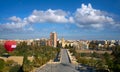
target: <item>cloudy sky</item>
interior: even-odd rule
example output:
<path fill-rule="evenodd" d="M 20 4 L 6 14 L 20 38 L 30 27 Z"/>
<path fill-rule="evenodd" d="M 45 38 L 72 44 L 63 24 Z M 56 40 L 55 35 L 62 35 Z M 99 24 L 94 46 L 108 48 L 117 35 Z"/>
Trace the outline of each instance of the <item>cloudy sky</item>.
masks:
<path fill-rule="evenodd" d="M 107 40 L 120 39 L 120 0 L 0 0 L 0 39 L 23 39 L 42 38 L 49 38 L 49 33 L 52 32 L 57 32 L 59 38 L 64 37 L 65 39 L 69 39 L 74 40 L 72 39 L 78 40 L 76 39 L 91 40 Z"/>

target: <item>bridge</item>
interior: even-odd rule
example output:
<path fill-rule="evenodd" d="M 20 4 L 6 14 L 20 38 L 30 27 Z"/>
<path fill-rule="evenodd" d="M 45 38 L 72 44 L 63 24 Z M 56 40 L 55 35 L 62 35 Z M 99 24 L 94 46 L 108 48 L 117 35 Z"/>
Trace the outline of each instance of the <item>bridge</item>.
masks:
<path fill-rule="evenodd" d="M 58 62 L 53 63 L 49 63 L 42 67 L 43 68 L 39 68 L 34 72 L 80 72 L 75 69 L 75 65 L 71 64 L 69 58 L 68 53 L 67 55 L 67 50 L 65 49 L 61 49 L 61 57 L 60 62 L 56 63 Z"/>

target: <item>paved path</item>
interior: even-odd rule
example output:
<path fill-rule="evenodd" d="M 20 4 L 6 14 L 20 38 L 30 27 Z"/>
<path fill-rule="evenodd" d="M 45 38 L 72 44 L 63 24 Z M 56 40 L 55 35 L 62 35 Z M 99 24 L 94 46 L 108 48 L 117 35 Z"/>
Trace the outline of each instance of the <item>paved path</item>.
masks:
<path fill-rule="evenodd" d="M 67 52 L 67 50 L 65 49 L 61 49 L 61 62 L 60 63 L 56 63 L 52 64 L 54 63 L 48 64 L 47 64 L 43 67 L 36 70 L 36 72 L 80 72 L 76 70 L 75 71 L 75 66 L 70 63 L 69 58 Z"/>

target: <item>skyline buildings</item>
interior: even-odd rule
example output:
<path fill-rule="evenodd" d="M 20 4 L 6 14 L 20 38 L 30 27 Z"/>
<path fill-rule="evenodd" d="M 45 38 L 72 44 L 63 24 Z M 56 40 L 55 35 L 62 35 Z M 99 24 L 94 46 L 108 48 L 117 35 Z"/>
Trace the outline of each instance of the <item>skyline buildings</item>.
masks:
<path fill-rule="evenodd" d="M 63 38 L 59 39 L 57 37 L 57 33 L 55 32 L 51 32 L 49 36 L 49 38 L 34 39 L 25 40 L 12 40 L 18 42 L 16 43 L 18 44 L 22 43 L 23 42 L 24 42 L 28 45 L 32 45 L 43 46 L 47 46 L 56 47 L 54 48 L 58 47 L 59 49 L 59 47 L 63 48 L 71 46 L 69 47 L 72 47 L 73 46 L 77 48 L 78 49 L 89 49 L 89 46 L 92 42 L 92 44 L 96 44 L 97 47 L 101 48 L 105 47 L 106 48 L 110 47 L 110 48 L 114 46 L 120 45 L 120 40 L 67 40 L 62 37 Z M 4 45 L 5 41 L 9 41 L 7 40 L 0 40 L 0 44 L 3 45 Z M 11 41 L 13 41 L 11 40 L 9 40 Z"/>

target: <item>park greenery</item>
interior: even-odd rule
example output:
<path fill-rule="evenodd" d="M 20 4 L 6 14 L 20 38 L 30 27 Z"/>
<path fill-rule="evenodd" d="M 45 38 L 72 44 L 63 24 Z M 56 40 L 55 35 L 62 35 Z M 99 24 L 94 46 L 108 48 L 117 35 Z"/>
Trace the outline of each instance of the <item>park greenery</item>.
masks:
<path fill-rule="evenodd" d="M 120 46 L 118 45 L 116 46 L 114 46 L 112 50 L 112 53 L 110 54 L 106 52 L 104 54 L 100 54 L 95 52 L 89 53 L 77 53 L 75 48 L 70 46 L 66 46 L 65 48 L 69 49 L 69 51 L 73 54 L 71 55 L 75 56 L 75 59 L 76 57 L 78 63 L 86 65 L 92 67 L 98 72 L 105 72 L 103 71 L 110 72 L 119 72 L 120 70 Z"/>
<path fill-rule="evenodd" d="M 60 49 L 61 45 L 58 45 L 59 48 L 55 48 L 47 46 L 39 46 L 35 44 L 33 45 L 27 45 L 27 43 L 25 42 L 21 42 L 21 43 L 17 45 L 17 47 L 14 51 L 9 53 L 9 55 L 14 56 L 23 56 L 23 63 L 24 64 L 20 65 L 12 60 L 5 61 L 2 59 L 0 59 L 0 72 L 29 72 L 33 70 L 35 68 L 39 67 L 48 62 L 48 61 L 52 59 L 53 60 L 60 51 Z M 93 69 L 97 69 L 95 70 L 99 72 L 107 71 L 112 72 L 116 72 L 120 71 L 120 46 L 118 45 L 114 46 L 112 49 L 112 53 L 110 54 L 106 52 L 103 54 L 99 54 L 95 52 L 89 53 L 77 53 L 75 48 L 74 47 L 70 45 L 66 45 L 65 48 L 70 50 L 69 51 L 73 54 L 72 55 L 76 57 L 78 63 L 79 63 L 95 68 Z M 7 52 L 2 44 L 1 46 L 0 44 L 0 56 L 2 56 Z M 29 58 L 30 56 L 34 57 L 33 61 L 28 60 L 28 56 Z M 91 45 L 90 46 L 91 49 L 93 46 L 94 50 L 96 47 L 94 46 L 95 44 Z"/>
<path fill-rule="evenodd" d="M 24 64 L 20 65 L 12 60 L 5 61 L 2 59 L 0 59 L 0 72 L 29 72 L 33 70 L 33 69 L 41 66 L 51 60 L 53 60 L 60 51 L 60 48 L 55 48 L 48 46 L 39 46 L 35 44 L 33 45 L 27 45 L 27 44 L 26 42 L 22 42 L 19 44 L 17 44 L 17 46 L 15 50 L 11 52 L 9 52 L 9 55 L 12 56 L 23 56 L 23 63 Z M 8 53 L 7 52 L 2 44 L 1 46 L 0 44 L 0 56 L 4 56 L 4 53 Z M 28 60 L 28 57 L 34 57 L 34 59 L 32 61 Z"/>

